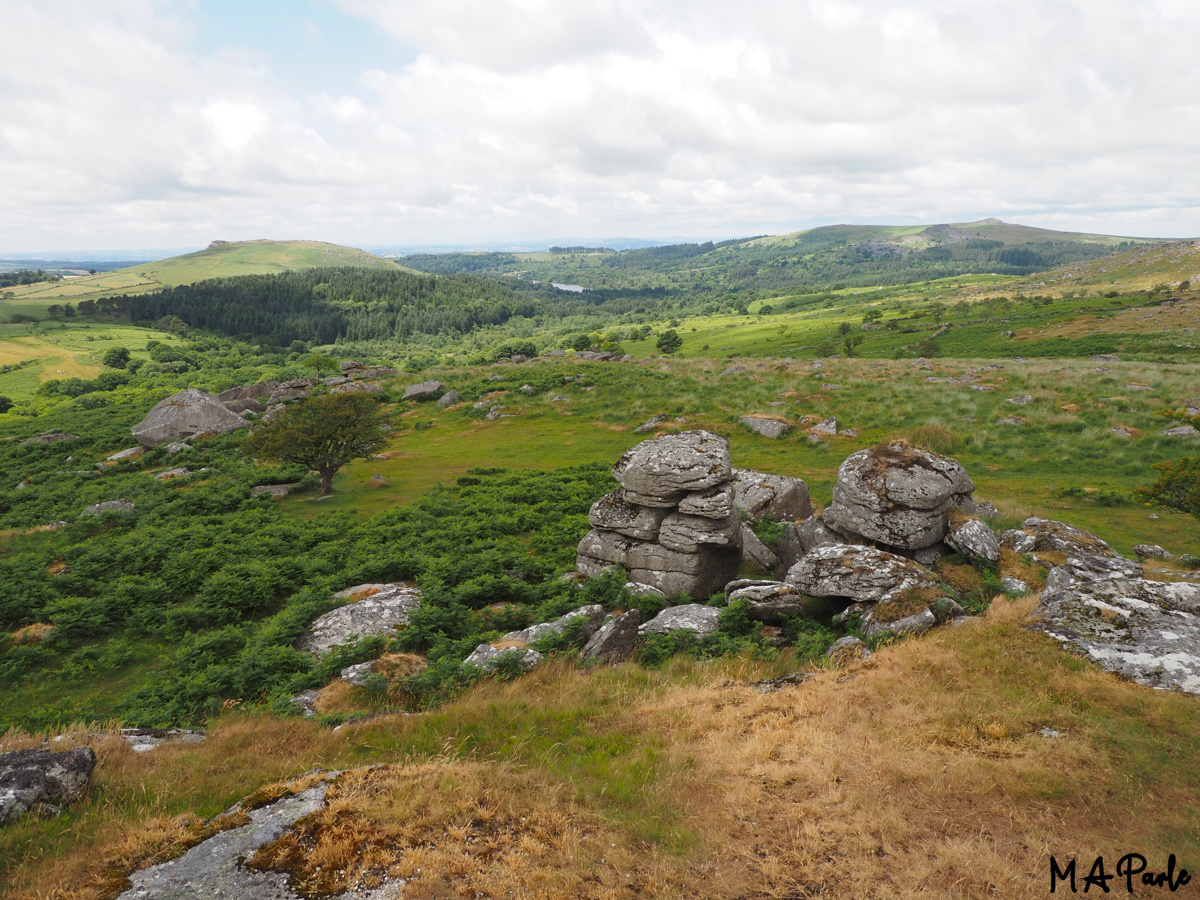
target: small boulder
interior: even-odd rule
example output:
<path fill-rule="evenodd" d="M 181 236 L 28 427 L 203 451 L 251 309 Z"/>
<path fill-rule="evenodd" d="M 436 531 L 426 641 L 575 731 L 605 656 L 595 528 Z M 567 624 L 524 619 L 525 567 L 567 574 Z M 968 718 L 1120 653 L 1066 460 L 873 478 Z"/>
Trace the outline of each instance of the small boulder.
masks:
<path fill-rule="evenodd" d="M 1135 546 L 1134 551 L 1139 558 L 1146 559 L 1162 559 L 1167 560 L 1176 558 L 1173 555 L 1160 546 L 1153 544 L 1142 543 Z"/>
<path fill-rule="evenodd" d="M 298 487 L 298 483 L 293 483 L 289 484 L 261 485 L 251 488 L 250 497 L 255 497 L 265 494 L 269 494 L 276 499 L 281 499 L 287 497 L 291 491 Z"/>
<path fill-rule="evenodd" d="M 379 396 L 383 396 L 385 392 L 382 387 L 375 383 L 364 381 L 352 381 L 335 386 L 330 389 L 330 394 L 339 394 L 362 393 Z"/>
<path fill-rule="evenodd" d="M 812 434 L 835 436 L 838 430 L 838 422 L 836 418 L 831 417 L 826 419 L 810 428 L 808 433 Z"/>
<path fill-rule="evenodd" d="M 156 480 L 163 481 L 172 480 L 186 477 L 191 474 L 190 470 L 184 467 L 177 467 L 162 471 L 153 475 Z"/>
<path fill-rule="evenodd" d="M 59 432 L 52 432 L 26 439 L 20 442 L 19 446 L 24 447 L 38 445 L 44 445 L 70 441 L 79 440 L 77 435 Z"/>
<path fill-rule="evenodd" d="M 1001 584 L 1006 592 L 1012 594 L 1025 594 L 1029 592 L 1029 586 L 1025 581 L 1011 576 L 1002 576 L 1000 579 Z"/>
<path fill-rule="evenodd" d="M 690 631 L 700 635 L 714 634 L 719 629 L 721 609 L 700 604 L 686 604 L 665 609 L 652 619 L 639 627 L 638 634 L 665 634 L 682 631 Z"/>
<path fill-rule="evenodd" d="M 735 469 L 733 473 L 734 505 L 745 512 L 752 521 L 767 519 L 777 521 L 803 519 L 813 515 L 808 485 L 802 480 L 794 477 L 768 474 L 746 469 Z"/>
<path fill-rule="evenodd" d="M 751 430 L 767 438 L 776 439 L 787 433 L 793 427 L 785 421 L 764 416 L 751 415 L 739 418 L 739 422 Z"/>
<path fill-rule="evenodd" d="M 202 434 L 220 435 L 248 426 L 248 422 L 236 413 L 232 412 L 216 397 L 194 388 L 189 388 L 161 401 L 153 407 L 144 419 L 132 429 L 132 436 L 145 447 L 154 447 Z"/>
<path fill-rule="evenodd" d="M 418 384 L 414 384 L 407 387 L 403 396 L 403 400 L 420 402 L 439 399 L 445 391 L 445 385 L 439 380 L 430 380 Z"/>
<path fill-rule="evenodd" d="M 634 582 L 626 582 L 624 589 L 629 593 L 631 597 L 650 596 L 665 597 L 666 593 L 651 585 Z"/>
<path fill-rule="evenodd" d="M 121 460 L 134 458 L 144 453 L 146 448 L 140 446 L 131 448 L 118 452 L 106 457 L 106 461 L 116 462 Z M 189 445 L 179 442 L 175 442 L 167 447 L 170 452 L 170 446 L 181 446 L 185 448 Z"/>
<path fill-rule="evenodd" d="M 519 659 L 522 666 L 527 670 L 535 667 L 544 661 L 544 655 L 534 650 L 527 648 L 512 647 L 499 649 L 489 644 L 480 644 L 472 654 L 466 658 L 462 664 L 462 668 L 476 667 L 485 673 L 491 673 L 503 660 L 515 657 Z"/>
<path fill-rule="evenodd" d="M 641 425 L 634 429 L 634 433 L 641 434 L 648 433 L 654 430 L 658 425 L 670 418 L 665 415 L 655 415 Z"/>
<path fill-rule="evenodd" d="M 90 506 L 84 509 L 81 515 L 86 516 L 99 516 L 108 513 L 130 513 L 134 511 L 136 505 L 131 501 L 124 498 L 120 498 L 114 500 L 101 502 Z"/>
<path fill-rule="evenodd" d="M 944 540 L 952 548 L 964 554 L 973 560 L 994 564 L 999 562 L 1001 550 L 1000 541 L 988 526 L 978 518 L 950 515 Z"/>
<path fill-rule="evenodd" d="M 11 823 L 30 811 L 57 816 L 64 806 L 80 798 L 84 792 L 96 765 L 96 755 L 89 747 L 60 752 L 50 752 L 38 749 L 28 749 L 0 753 L 0 824 Z"/>
<path fill-rule="evenodd" d="M 937 580 L 931 572 L 913 561 L 889 552 L 859 545 L 835 544 L 816 548 L 808 553 L 788 571 L 785 581 L 798 587 L 804 594 L 821 597 L 844 597 L 863 603 L 887 603 L 906 591 L 937 588 Z"/>
<path fill-rule="evenodd" d="M 826 654 L 834 664 L 840 667 L 849 665 L 854 662 L 864 661 L 871 658 L 873 654 L 859 638 L 852 636 L 846 636 L 836 641 L 826 650 Z"/>
<path fill-rule="evenodd" d="M 1200 437 L 1200 432 L 1193 425 L 1184 425 L 1160 431 L 1159 434 L 1163 436 L 1185 438 L 1195 438 Z"/>
<path fill-rule="evenodd" d="M 459 394 L 456 389 L 452 389 L 439 398 L 436 405 L 438 409 L 446 408 L 459 402 Z"/>
<path fill-rule="evenodd" d="M 370 635 L 387 635 L 408 624 L 410 616 L 420 606 L 421 592 L 415 585 L 404 583 L 364 584 L 339 592 L 335 597 L 353 601 L 317 618 L 297 643 L 297 649 L 315 656 L 321 656 L 339 646 Z"/>
<path fill-rule="evenodd" d="M 500 643 L 510 646 L 530 646 L 543 638 L 563 633 L 569 625 L 577 621 L 581 622 L 585 633 L 590 637 L 596 632 L 604 618 L 604 611 L 600 605 L 587 605 L 572 611 L 551 622 L 536 624 L 521 630 L 508 633 L 502 637 Z"/>
<path fill-rule="evenodd" d="M 637 609 L 632 609 L 625 613 L 607 619 L 592 636 L 581 652 L 581 658 L 585 660 L 593 659 L 613 664 L 623 661 L 631 655 L 639 637 L 640 613 Z"/>

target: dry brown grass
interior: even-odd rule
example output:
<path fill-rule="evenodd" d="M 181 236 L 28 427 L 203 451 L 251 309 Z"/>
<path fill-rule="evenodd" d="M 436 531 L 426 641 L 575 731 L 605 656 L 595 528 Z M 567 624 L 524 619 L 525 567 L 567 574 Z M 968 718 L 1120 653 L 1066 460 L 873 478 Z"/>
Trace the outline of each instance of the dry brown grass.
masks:
<path fill-rule="evenodd" d="M 12 869 L 5 898 L 101 897 L 89 883 L 136 858 L 159 858 L 196 827 L 185 806 L 190 800 L 200 821 L 261 786 L 318 767 L 349 769 L 331 785 L 326 808 L 257 856 L 256 863 L 285 869 L 314 891 L 373 884 L 386 875 L 406 878 L 405 896 L 802 898 L 1029 897 L 1045 893 L 1048 856 L 1086 858 L 1136 849 L 1162 865 L 1171 851 L 1190 869 L 1200 862 L 1200 818 L 1194 800 L 1200 721 L 1196 698 L 1148 690 L 1092 668 L 1022 626 L 1037 598 L 997 602 L 976 627 L 946 628 L 881 648 L 869 663 L 846 670 L 821 670 L 803 684 L 763 694 L 748 683 L 787 666 L 732 658 L 701 665 L 677 658 L 658 674 L 629 666 L 583 671 L 555 661 L 511 683 L 487 681 L 436 713 L 377 720 L 333 733 L 310 722 L 233 714 L 217 722 L 207 743 L 165 749 L 140 757 L 112 741 L 101 744 L 97 791 L 75 814 L 74 831 Z M 1054 740 L 1038 733 L 1045 725 L 1063 734 Z M 32 835 L 46 824 L 18 825 Z"/>
<path fill-rule="evenodd" d="M 54 626 L 48 623 L 34 623 L 18 629 L 8 635 L 9 641 L 15 644 L 32 644 L 39 643 L 54 631 Z"/>

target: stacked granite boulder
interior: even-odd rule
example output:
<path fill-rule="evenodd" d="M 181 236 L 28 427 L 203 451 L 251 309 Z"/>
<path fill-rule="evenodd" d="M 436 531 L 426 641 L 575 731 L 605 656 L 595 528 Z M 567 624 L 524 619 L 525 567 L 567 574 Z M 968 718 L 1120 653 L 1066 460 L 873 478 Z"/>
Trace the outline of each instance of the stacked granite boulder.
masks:
<path fill-rule="evenodd" d="M 699 429 L 645 441 L 623 454 L 611 472 L 622 487 L 595 502 L 588 517 L 594 529 L 578 545 L 577 570 L 590 577 L 614 566 L 624 567 L 633 582 L 649 585 L 668 594 L 685 593 L 696 599 L 706 599 L 736 577 L 742 556 L 742 520 L 734 502 L 734 475 L 726 439 Z"/>

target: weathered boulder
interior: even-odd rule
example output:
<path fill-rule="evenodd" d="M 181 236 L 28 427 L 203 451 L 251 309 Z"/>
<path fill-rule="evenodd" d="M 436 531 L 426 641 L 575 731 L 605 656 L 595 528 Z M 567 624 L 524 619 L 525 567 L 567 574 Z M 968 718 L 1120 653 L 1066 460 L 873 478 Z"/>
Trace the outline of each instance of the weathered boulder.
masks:
<path fill-rule="evenodd" d="M 165 481 L 186 477 L 193 473 L 185 467 L 177 467 L 164 470 L 153 475 L 156 480 Z"/>
<path fill-rule="evenodd" d="M 741 548 L 741 522 L 739 516 L 731 515 L 723 520 L 687 515 L 677 512 L 673 512 L 664 517 L 659 528 L 658 543 L 670 550 L 686 553 L 696 553 L 706 546 Z"/>
<path fill-rule="evenodd" d="M 1058 521 L 1035 517 L 1025 519 L 1020 530 L 1009 530 L 1002 535 L 1001 544 L 1019 553 L 1060 552 L 1113 557 L 1117 555 L 1107 543 L 1092 533 Z"/>
<path fill-rule="evenodd" d="M 406 626 L 412 613 L 420 606 L 421 592 L 416 586 L 408 583 L 364 584 L 340 592 L 334 597 L 350 599 L 350 603 L 321 616 L 312 623 L 306 633 L 297 643 L 297 649 L 315 656 L 320 656 L 342 645 L 361 637 L 390 634 L 399 628 Z"/>
<path fill-rule="evenodd" d="M 641 434 L 648 433 L 654 430 L 660 424 L 670 418 L 666 415 L 659 414 L 652 417 L 644 423 L 634 429 L 634 433 Z"/>
<path fill-rule="evenodd" d="M 853 453 L 841 465 L 833 492 L 833 501 L 822 517 L 825 525 L 842 534 L 857 535 L 897 548 L 913 550 L 931 546 L 942 540 L 945 534 L 944 513 L 953 508 L 970 505 L 974 484 L 960 464 L 945 456 L 913 447 L 902 441 Z"/>
<path fill-rule="evenodd" d="M 865 661 L 871 658 L 873 654 L 859 638 L 852 636 L 846 636 L 836 641 L 827 649 L 826 654 L 837 666 L 845 666 L 854 662 Z"/>
<path fill-rule="evenodd" d="M 500 643 L 511 646 L 528 646 L 546 637 L 559 634 L 576 621 L 582 622 L 582 626 L 589 637 L 598 629 L 605 616 L 602 606 L 596 605 L 587 605 L 572 611 L 551 622 L 536 624 L 521 630 L 508 633 L 502 637 Z"/>
<path fill-rule="evenodd" d="M 612 470 L 613 477 L 627 490 L 627 499 L 640 505 L 673 507 L 688 493 L 704 490 L 731 480 L 732 471 L 727 440 L 705 431 L 696 430 L 667 435 L 644 441 L 622 455 Z"/>
<path fill-rule="evenodd" d="M 660 526 L 668 511 L 662 508 L 636 506 L 626 501 L 624 489 L 619 489 L 602 497 L 591 506 L 589 513 L 589 522 L 595 528 L 615 532 L 634 539 L 652 541 L 658 538 Z"/>
<path fill-rule="evenodd" d="M 653 543 L 639 543 L 630 548 L 627 567 L 630 580 L 654 586 L 668 595 L 684 593 L 696 599 L 706 599 L 736 577 L 741 559 L 740 547 L 721 548 L 709 547 L 698 553 L 681 553 Z"/>
<path fill-rule="evenodd" d="M 1024 594 L 1029 592 L 1029 586 L 1025 581 L 1011 576 L 1001 576 L 1000 581 L 1005 591 L 1011 594 Z"/>
<path fill-rule="evenodd" d="M 634 582 L 626 582 L 624 589 L 629 593 L 631 597 L 648 596 L 654 596 L 665 597 L 664 592 L 651 585 Z"/>
<path fill-rule="evenodd" d="M 773 571 L 778 563 L 778 558 L 775 553 L 761 541 L 747 523 L 741 523 L 741 540 L 743 559 L 762 569 Z"/>
<path fill-rule="evenodd" d="M 1163 430 L 1158 433 L 1161 435 L 1171 437 L 1194 438 L 1200 438 L 1200 432 L 1193 425 L 1184 425 Z"/>
<path fill-rule="evenodd" d="M 682 631 L 690 631 L 700 635 L 714 634 L 719 629 L 721 609 L 715 607 L 711 607 L 700 604 L 686 604 L 665 609 L 652 619 L 638 627 L 639 634 L 665 634 Z"/>
<path fill-rule="evenodd" d="M 734 486 L 726 483 L 705 490 L 688 494 L 679 502 L 678 510 L 681 514 L 724 520 L 734 512 Z"/>
<path fill-rule="evenodd" d="M 1160 546 L 1153 544 L 1144 543 L 1134 546 L 1134 552 L 1139 558 L 1148 559 L 1174 559 L 1173 555 Z"/>
<path fill-rule="evenodd" d="M 52 815 L 59 814 L 63 806 L 81 797 L 95 768 L 96 755 L 89 747 L 60 752 L 51 752 L 35 749 L 20 750 L 0 753 L 0 824 L 11 823 L 29 811 Z"/>
<path fill-rule="evenodd" d="M 134 511 L 135 507 L 134 502 L 124 498 L 120 498 L 114 500 L 97 503 L 87 507 L 81 513 L 82 516 L 99 516 L 109 512 L 118 513 L 129 513 Z"/>
<path fill-rule="evenodd" d="M 522 666 L 526 669 L 531 669 L 544 661 L 544 655 L 532 649 L 519 647 L 497 648 L 489 644 L 480 644 L 473 653 L 464 660 L 462 667 L 476 666 L 485 673 L 491 673 L 503 660 L 515 657 L 519 659 Z"/>
<path fill-rule="evenodd" d="M 226 408 L 232 412 L 240 414 L 247 412 L 260 413 L 266 411 L 267 407 L 256 399 L 248 398 L 233 401 L 225 402 Z"/>
<path fill-rule="evenodd" d="M 436 403 L 437 409 L 446 408 L 459 402 L 459 393 L 456 389 L 452 389 L 441 396 Z"/>
<path fill-rule="evenodd" d="M 808 552 L 818 546 L 847 543 L 846 538 L 825 527 L 820 514 L 810 516 L 800 523 L 792 523 L 787 526 L 780 540 L 777 564 L 775 568 L 776 577 L 782 579 L 794 564 Z"/>
<path fill-rule="evenodd" d="M 776 439 L 788 432 L 792 426 L 785 421 L 765 416 L 751 415 L 739 418 L 739 422 L 751 430 L 767 438 Z"/>
<path fill-rule="evenodd" d="M 282 386 L 278 381 L 262 381 L 253 384 L 236 387 L 223 391 L 215 396 L 218 400 L 226 403 L 251 399 L 257 400 L 270 397 L 273 392 Z"/>
<path fill-rule="evenodd" d="M 132 436 L 145 447 L 153 447 L 202 434 L 218 435 L 247 427 L 249 423 L 239 415 L 229 410 L 216 397 L 194 388 L 189 388 L 161 401 L 153 407 L 144 419 L 132 429 Z"/>
<path fill-rule="evenodd" d="M 44 445 L 70 441 L 78 440 L 78 436 L 73 434 L 58 432 L 52 432 L 22 440 L 18 446 L 24 447 L 36 445 Z"/>
<path fill-rule="evenodd" d="M 139 445 L 139 446 L 118 452 L 106 457 L 106 461 L 117 462 L 121 460 L 134 458 L 143 454 L 146 448 Z M 185 450 L 189 446 L 180 442 L 176 442 L 168 446 L 168 451 L 170 451 L 172 446 L 178 444 Z"/>
<path fill-rule="evenodd" d="M 766 474 L 747 469 L 735 469 L 733 473 L 734 504 L 752 520 L 769 519 L 777 521 L 803 519 L 813 515 L 808 486 L 803 480 L 794 477 Z"/>
<path fill-rule="evenodd" d="M 276 499 L 281 499 L 288 496 L 290 492 L 298 487 L 298 483 L 293 483 L 289 484 L 261 485 L 251 488 L 250 497 L 256 497 L 262 494 L 269 494 Z"/>
<path fill-rule="evenodd" d="M 809 434 L 834 436 L 837 434 L 838 426 L 838 422 L 835 416 L 824 420 L 812 426 L 809 430 Z"/>
<path fill-rule="evenodd" d="M 784 582 L 762 581 L 735 581 L 726 586 L 726 597 L 729 602 L 744 601 L 749 607 L 747 614 L 753 620 L 772 626 L 782 625 L 785 617 L 804 616 L 803 596 L 795 586 Z"/>
<path fill-rule="evenodd" d="M 1066 563 L 1052 568 L 1039 604 L 1032 615 L 1032 627 L 1081 652 L 1103 668 L 1150 686 L 1200 694 L 1200 584 L 1154 582 L 1113 569 L 1132 569 L 1109 562 L 1109 571 L 1096 571 L 1096 563 L 1102 556 L 1069 556 Z"/>
<path fill-rule="evenodd" d="M 372 382 L 364 381 L 352 381 L 335 386 L 330 389 L 330 394 L 339 394 L 362 393 L 379 396 L 383 396 L 385 392 L 381 386 Z"/>
<path fill-rule="evenodd" d="M 818 547 L 808 553 L 789 570 L 785 581 L 798 587 L 804 594 L 821 597 L 842 597 L 865 603 L 888 603 L 906 592 L 937 588 L 938 583 L 933 573 L 909 559 L 883 550 L 857 545 L 838 544 Z"/>
<path fill-rule="evenodd" d="M 978 518 L 957 516 L 950 515 L 944 541 L 952 548 L 972 559 L 994 564 L 999 562 L 1001 551 L 1000 541 L 988 526 Z"/>
<path fill-rule="evenodd" d="M 593 635 L 581 652 L 581 658 L 585 660 L 594 659 L 609 663 L 621 662 L 631 655 L 637 643 L 640 623 L 640 612 L 635 608 L 621 615 L 608 618 Z"/>
<path fill-rule="evenodd" d="M 430 380 L 421 383 L 408 386 L 404 392 L 403 400 L 419 401 L 436 400 L 445 392 L 445 385 L 439 380 Z"/>
<path fill-rule="evenodd" d="M 923 633 L 938 623 L 935 613 L 927 607 L 909 615 L 894 618 L 886 617 L 887 605 L 883 604 L 878 607 L 869 618 L 864 617 L 864 632 L 869 638 L 884 633 L 918 635 Z"/>

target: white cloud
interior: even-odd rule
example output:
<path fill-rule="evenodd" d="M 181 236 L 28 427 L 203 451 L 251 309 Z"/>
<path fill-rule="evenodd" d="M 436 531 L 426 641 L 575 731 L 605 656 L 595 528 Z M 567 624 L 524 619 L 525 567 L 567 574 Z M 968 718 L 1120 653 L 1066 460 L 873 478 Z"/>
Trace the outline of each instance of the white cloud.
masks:
<path fill-rule="evenodd" d="M 230 50 L 201 55 L 191 39 L 189 5 L 165 0 L 8 0 L 5 13 L 6 51 L 0 58 L 0 247 L 14 249 L 202 243 L 213 237 L 305 236 L 359 243 L 455 242 L 525 237 L 760 233 L 831 221 L 953 221 L 992 215 L 1055 227 L 1152 234 L 1200 234 L 1200 102 L 1196 94 L 1200 7 L 1175 0 L 1016 0 L 1003 4 L 964 4 L 956 0 L 766 0 L 754 4 L 511 0 L 338 0 L 339 8 L 376 26 L 413 53 L 407 64 L 363 56 L 355 93 L 291 90 L 265 56 Z M 298 17 L 296 53 L 320 53 L 326 36 Z M 253 46 L 253 35 L 241 34 L 230 45 Z"/>

